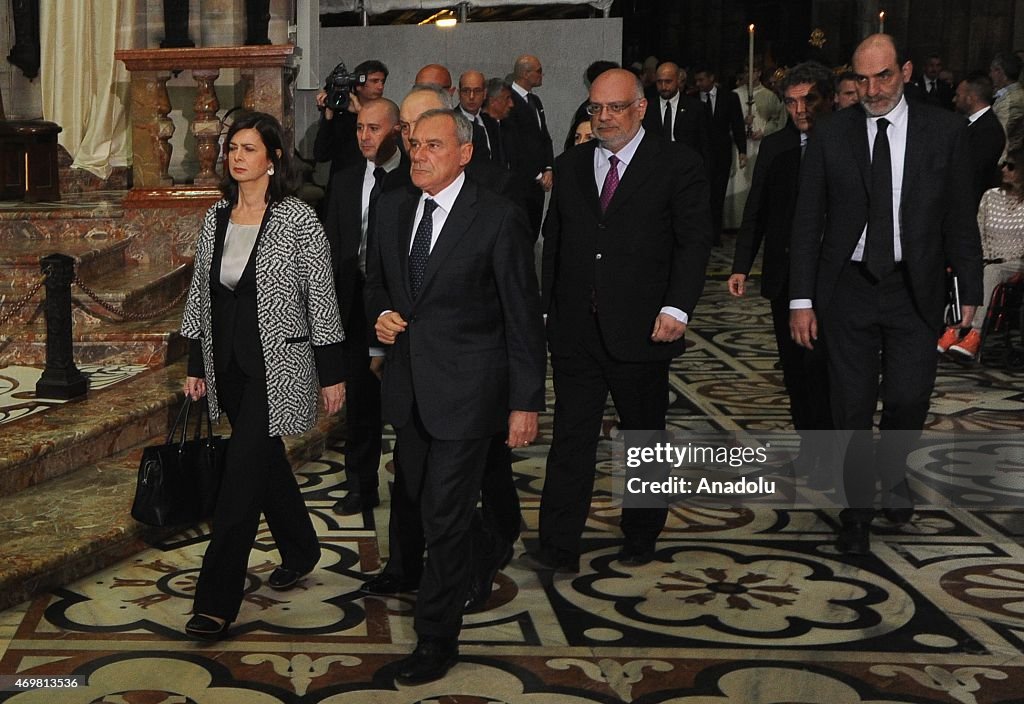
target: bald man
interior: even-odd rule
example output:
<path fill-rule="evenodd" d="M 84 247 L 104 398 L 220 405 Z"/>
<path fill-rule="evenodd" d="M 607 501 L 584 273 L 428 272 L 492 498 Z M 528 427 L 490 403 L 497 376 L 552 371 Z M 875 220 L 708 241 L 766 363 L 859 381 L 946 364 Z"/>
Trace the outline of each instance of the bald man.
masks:
<path fill-rule="evenodd" d="M 834 426 L 850 435 L 844 466 L 846 508 L 840 513 L 841 528 L 835 545 L 839 552 L 862 556 L 870 551 L 869 527 L 875 515 L 876 482 L 881 484 L 880 508 L 890 523 L 904 523 L 913 517 L 913 500 L 906 476 L 907 459 L 923 429 L 936 376 L 936 340 L 943 330 L 947 264 L 958 274 L 964 324 L 968 326 L 982 297 L 981 245 L 975 214 L 967 126 L 963 118 L 921 102 L 907 102 L 903 88 L 913 69 L 888 35 L 877 34 L 864 39 L 851 58 L 861 104 L 837 112 L 817 127 L 803 158 L 790 249 L 790 331 L 795 343 L 810 349 L 825 343 Z M 873 448 L 873 420 L 879 397 L 882 403 L 879 443 Z"/>
<path fill-rule="evenodd" d="M 684 94 L 680 77 L 686 74 L 674 62 L 665 62 L 657 67 L 655 84 L 659 98 L 655 105 L 649 105 L 644 121 L 645 128 L 662 136 L 667 140 L 684 144 L 700 154 L 703 161 L 707 164 L 709 145 L 709 127 L 706 113 L 700 100 Z"/>
<path fill-rule="evenodd" d="M 496 148 L 492 148 L 490 133 L 498 128 L 497 122 L 485 114 L 481 110 L 487 94 L 486 79 L 483 73 L 475 70 L 468 70 L 461 75 L 459 81 L 459 109 L 463 114 L 473 125 L 474 134 L 473 139 L 474 148 L 472 161 L 494 161 Z M 489 127 L 488 122 L 494 123 Z"/>
<path fill-rule="evenodd" d="M 518 200 L 526 211 L 535 235 L 539 233 L 543 212 L 545 192 L 550 190 L 553 184 L 553 146 L 541 100 L 533 91 L 543 84 L 543 68 L 537 56 L 523 55 L 514 62 L 512 91 L 513 107 L 508 117 L 503 123 L 507 138 L 506 143 L 512 174 L 517 187 L 523 192 Z"/>
<path fill-rule="evenodd" d="M 444 65 L 436 64 L 429 64 L 421 68 L 416 75 L 414 82 L 415 85 L 422 85 L 435 86 L 441 89 L 449 95 L 448 106 L 452 104 L 452 97 L 454 94 L 454 89 L 451 74 Z"/>

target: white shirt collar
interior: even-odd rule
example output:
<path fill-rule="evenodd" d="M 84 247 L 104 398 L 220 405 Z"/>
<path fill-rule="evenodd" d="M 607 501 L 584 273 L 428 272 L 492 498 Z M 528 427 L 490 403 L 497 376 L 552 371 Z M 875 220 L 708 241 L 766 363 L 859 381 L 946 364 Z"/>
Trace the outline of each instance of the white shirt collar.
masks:
<path fill-rule="evenodd" d="M 514 81 L 511 85 L 512 89 L 516 91 L 519 95 L 525 99 L 530 92 Z"/>
<path fill-rule="evenodd" d="M 968 116 L 969 124 L 972 124 L 983 115 L 988 111 L 991 110 L 991 106 L 986 106 L 974 113 Z"/>
<path fill-rule="evenodd" d="M 888 120 L 890 124 L 904 130 L 908 117 L 909 110 L 905 95 L 903 95 L 895 107 L 887 114 L 875 117 L 865 113 L 868 121 L 876 122 L 883 117 Z"/>
<path fill-rule="evenodd" d="M 479 109 L 477 114 L 471 113 L 464 108 L 460 105 L 459 108 L 462 113 L 466 116 L 469 121 L 475 123 L 480 113 Z"/>
<path fill-rule="evenodd" d="M 454 181 L 435 195 L 431 196 L 424 191 L 420 197 L 421 202 L 429 198 L 435 201 L 439 207 L 449 214 L 466 180 L 464 172 L 458 175 Z"/>
<path fill-rule="evenodd" d="M 396 148 L 395 152 L 392 155 L 387 161 L 379 165 L 384 168 L 386 172 L 390 172 L 397 168 L 401 160 L 401 150 Z M 373 160 L 366 160 L 366 173 L 373 175 L 372 174 L 378 165 Z"/>
<path fill-rule="evenodd" d="M 619 151 L 614 153 L 623 166 L 628 166 L 645 134 L 645 129 L 641 126 L 636 135 L 624 146 Z M 608 162 L 612 152 L 599 144 L 597 150 L 604 162 Z"/>

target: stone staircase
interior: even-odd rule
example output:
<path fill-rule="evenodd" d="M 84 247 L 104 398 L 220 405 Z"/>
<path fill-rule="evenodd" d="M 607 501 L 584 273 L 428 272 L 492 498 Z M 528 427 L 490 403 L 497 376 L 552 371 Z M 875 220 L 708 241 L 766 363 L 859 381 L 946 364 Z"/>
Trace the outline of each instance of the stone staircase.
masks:
<path fill-rule="evenodd" d="M 76 258 L 78 275 L 104 303 L 134 314 L 168 308 L 155 319 L 126 321 L 112 315 L 76 286 L 72 286 L 74 357 L 76 363 L 145 365 L 149 370 L 103 389 L 92 389 L 85 396 L 0 425 L 0 610 L 125 558 L 184 527 L 165 531 L 136 524 L 129 514 L 142 447 L 162 443 L 181 403 L 187 343 L 178 333 L 183 303 L 180 295 L 191 277 L 191 246 L 207 203 L 189 208 L 124 208 L 121 194 L 67 196 L 62 204 L 26 206 L 0 203 L 0 317 L 41 278 L 39 258 L 56 251 Z M 42 290 L 0 330 L 0 378 L 7 365 L 42 366 L 45 360 L 45 325 Z M 316 457 L 342 431 L 341 419 L 323 419 L 314 430 L 285 442 L 294 465 Z M 215 432 L 229 435 L 226 419 Z"/>

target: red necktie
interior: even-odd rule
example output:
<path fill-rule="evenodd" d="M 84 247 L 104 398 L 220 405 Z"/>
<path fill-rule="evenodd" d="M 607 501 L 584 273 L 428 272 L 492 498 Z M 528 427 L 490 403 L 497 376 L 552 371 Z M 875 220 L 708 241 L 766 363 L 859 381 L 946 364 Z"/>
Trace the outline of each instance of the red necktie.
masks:
<path fill-rule="evenodd" d="M 609 157 L 610 168 L 604 181 L 600 196 L 600 203 L 602 214 L 606 211 L 619 184 L 619 177 L 617 167 L 619 160 L 617 156 L 613 155 Z"/>

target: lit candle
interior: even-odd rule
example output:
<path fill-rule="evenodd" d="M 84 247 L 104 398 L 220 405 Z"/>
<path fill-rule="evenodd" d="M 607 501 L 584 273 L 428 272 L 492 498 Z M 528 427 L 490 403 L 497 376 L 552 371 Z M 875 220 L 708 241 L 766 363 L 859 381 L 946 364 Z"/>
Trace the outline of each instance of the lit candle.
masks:
<path fill-rule="evenodd" d="M 753 77 L 755 25 L 751 23 L 748 27 L 749 42 L 748 43 L 748 99 L 752 98 L 753 90 Z"/>
<path fill-rule="evenodd" d="M 885 12 L 881 11 L 879 14 L 879 30 L 878 28 L 879 33 L 885 33 Z"/>

